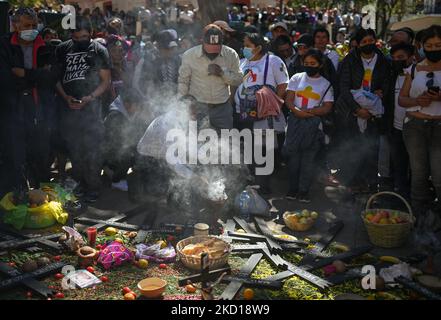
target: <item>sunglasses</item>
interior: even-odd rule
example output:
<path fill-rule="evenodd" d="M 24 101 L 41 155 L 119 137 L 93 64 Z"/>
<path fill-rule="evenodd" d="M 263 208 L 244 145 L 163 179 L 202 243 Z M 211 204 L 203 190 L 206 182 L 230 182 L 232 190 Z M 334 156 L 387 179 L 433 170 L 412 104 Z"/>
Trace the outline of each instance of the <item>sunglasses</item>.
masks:
<path fill-rule="evenodd" d="M 429 72 L 427 75 L 428 81 L 426 82 L 426 86 L 429 88 L 434 86 L 434 74 L 433 72 Z"/>

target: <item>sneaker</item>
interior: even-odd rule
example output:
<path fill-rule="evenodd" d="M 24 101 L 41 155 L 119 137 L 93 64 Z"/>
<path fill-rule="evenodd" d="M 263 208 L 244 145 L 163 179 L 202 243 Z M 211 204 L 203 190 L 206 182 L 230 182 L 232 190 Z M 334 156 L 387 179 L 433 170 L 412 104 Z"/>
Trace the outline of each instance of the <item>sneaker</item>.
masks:
<path fill-rule="evenodd" d="M 286 199 L 295 201 L 296 199 L 297 201 L 298 196 L 299 195 L 295 192 L 289 192 L 285 197 Z"/>
<path fill-rule="evenodd" d="M 311 203 L 311 201 L 308 195 L 309 194 L 302 194 L 298 196 L 298 201 L 302 203 Z"/>
<path fill-rule="evenodd" d="M 81 200 L 82 200 L 87 203 L 95 203 L 97 201 L 99 197 L 99 193 L 97 192 L 89 192 L 85 193 Z"/>

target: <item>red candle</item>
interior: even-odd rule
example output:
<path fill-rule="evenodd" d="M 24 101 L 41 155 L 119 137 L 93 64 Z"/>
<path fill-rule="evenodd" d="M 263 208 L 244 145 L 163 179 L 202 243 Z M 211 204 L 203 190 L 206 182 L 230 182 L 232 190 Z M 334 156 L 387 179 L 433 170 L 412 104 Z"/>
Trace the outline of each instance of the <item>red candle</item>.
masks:
<path fill-rule="evenodd" d="M 88 240 L 89 244 L 91 247 L 95 247 L 97 233 L 97 229 L 94 227 L 89 227 L 87 230 Z"/>

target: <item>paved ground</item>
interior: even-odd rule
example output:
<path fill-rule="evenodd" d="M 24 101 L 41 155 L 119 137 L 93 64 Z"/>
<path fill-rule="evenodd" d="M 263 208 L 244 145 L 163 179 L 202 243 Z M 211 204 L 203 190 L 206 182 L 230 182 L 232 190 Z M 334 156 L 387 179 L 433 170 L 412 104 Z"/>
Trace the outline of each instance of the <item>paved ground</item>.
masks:
<path fill-rule="evenodd" d="M 344 227 L 335 240 L 351 247 L 363 246 L 370 243 L 364 226 L 360 216 L 366 205 L 368 195 L 358 197 L 352 201 L 342 201 L 337 189 L 326 189 L 318 183 L 314 185 L 311 193 L 312 203 L 308 205 L 302 204 L 295 201 L 287 201 L 284 197 L 288 188 L 288 184 L 286 168 L 281 168 L 271 181 L 272 195 L 267 198 L 273 206 L 273 217 L 275 218 L 287 211 L 307 209 L 314 210 L 320 213 L 320 218 L 314 227 L 309 232 L 293 234 L 302 237 L 319 237 L 322 232 L 326 231 L 332 221 L 339 220 L 344 221 Z M 128 199 L 127 193 L 113 189 L 106 189 L 97 203 L 84 215 L 102 218 L 109 218 L 119 212 L 135 207 L 137 205 Z M 157 223 L 185 223 L 190 218 L 180 210 L 167 204 L 166 197 L 147 197 L 152 204 L 152 210 L 159 210 Z M 415 253 L 421 253 L 421 249 L 416 246 L 411 236 L 406 244 L 400 248 L 390 249 L 374 248 L 373 253 L 380 255 L 406 256 Z M 142 215 L 128 219 L 128 223 L 143 224 L 145 217 Z M 438 254 L 435 259 L 437 272 L 441 275 L 441 254 Z M 389 209 L 400 209 L 391 207 L 385 207 Z"/>

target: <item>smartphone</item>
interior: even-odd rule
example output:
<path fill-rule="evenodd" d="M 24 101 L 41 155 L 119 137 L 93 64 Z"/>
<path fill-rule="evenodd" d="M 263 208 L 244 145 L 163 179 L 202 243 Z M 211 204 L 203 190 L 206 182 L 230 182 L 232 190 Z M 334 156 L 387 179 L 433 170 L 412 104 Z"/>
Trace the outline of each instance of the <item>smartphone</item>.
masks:
<path fill-rule="evenodd" d="M 79 99 L 72 98 L 71 102 L 74 103 L 81 104 L 82 102 L 82 100 L 77 100 Z"/>
<path fill-rule="evenodd" d="M 435 93 L 439 93 L 440 89 L 440 87 L 438 86 L 432 86 L 428 88 L 428 91 L 431 92 Z"/>

